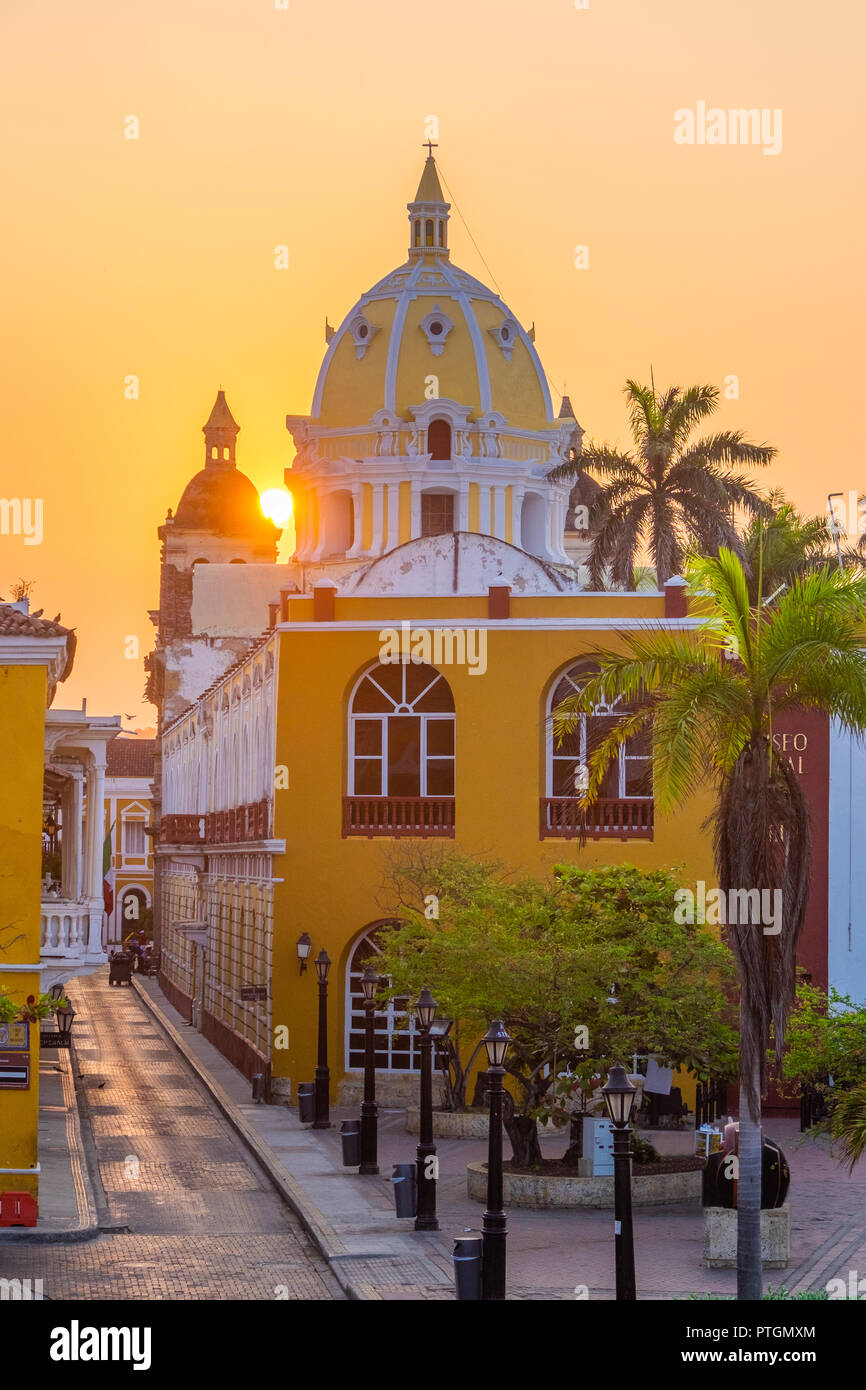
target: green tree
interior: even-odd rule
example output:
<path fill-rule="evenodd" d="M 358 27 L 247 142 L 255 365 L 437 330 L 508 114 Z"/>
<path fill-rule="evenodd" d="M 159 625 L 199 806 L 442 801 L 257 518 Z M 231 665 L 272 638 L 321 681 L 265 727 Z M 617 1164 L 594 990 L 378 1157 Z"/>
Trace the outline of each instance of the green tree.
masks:
<path fill-rule="evenodd" d="M 735 507 L 752 514 L 768 513 L 767 502 L 749 479 L 739 471 L 743 466 L 767 466 L 776 454 L 774 447 L 749 443 L 740 431 L 725 431 L 695 440 L 691 438 L 695 426 L 718 408 L 718 390 L 715 386 L 672 387 L 663 393 L 630 379 L 625 386 L 634 451 L 622 452 L 608 444 L 584 443 L 580 453 L 551 471 L 553 480 L 577 479 L 585 472 L 606 480 L 592 503 L 590 529 L 598 529 L 588 563 L 594 587 L 601 588 L 608 572 L 616 585 L 631 589 L 637 556 L 646 548 L 652 560 L 660 587 L 681 570 L 686 549 L 692 548 L 715 554 L 722 545 L 743 556 L 743 547 L 733 521 Z"/>
<path fill-rule="evenodd" d="M 649 1051 L 669 1063 L 691 1066 L 702 1075 L 735 1069 L 735 1037 L 726 1017 L 724 982 L 731 965 L 728 952 L 701 927 L 674 921 L 675 876 L 667 870 L 643 871 L 628 865 L 591 870 L 559 865 L 549 880 L 507 880 L 496 867 L 455 855 L 443 855 L 436 866 L 404 867 L 401 890 L 394 904 L 395 924 L 382 930 L 380 970 L 390 978 L 390 994 L 415 998 L 425 984 L 431 987 L 442 1011 L 459 1022 L 462 1033 L 479 1040 L 492 1017 L 502 1017 L 514 1041 L 507 1064 L 517 1094 L 516 1113 L 506 1121 L 517 1164 L 540 1161 L 535 1118 L 553 1107 L 556 1075 L 568 1068 L 587 1095 L 616 1058 Z M 424 916 L 435 894 L 439 919 Z M 460 1068 L 465 1078 L 473 1059 Z"/>
<path fill-rule="evenodd" d="M 801 981 L 797 987 L 795 1004 L 787 1024 L 785 1063 L 787 1075 L 820 1087 L 828 1100 L 832 1101 L 834 1092 L 866 1080 L 866 1005 L 858 1005 L 848 996 L 841 994 L 832 987 L 828 993 L 810 984 Z M 827 1076 L 833 1077 L 833 1087 L 829 1088 L 826 1083 Z"/>
<path fill-rule="evenodd" d="M 626 739 L 651 734 L 654 795 L 662 811 L 682 803 L 707 783 L 715 787 L 714 856 L 719 885 L 729 903 L 731 891 L 781 892 L 782 930 L 768 933 L 757 914 L 726 932 L 737 960 L 740 983 L 740 1126 L 738 1212 L 738 1298 L 760 1299 L 761 1100 L 771 1028 L 780 1064 L 787 1018 L 795 993 L 797 944 L 806 910 L 810 860 L 809 816 L 800 781 L 771 743 L 774 714 L 789 706 L 823 710 L 850 731 L 866 731 L 866 656 L 862 626 L 866 581 L 863 571 L 822 570 L 795 580 L 771 608 L 750 605 L 746 573 L 738 557 L 723 547 L 718 556 L 692 560 L 687 574 L 706 620 L 701 631 L 621 634 L 622 650 L 597 653 L 598 672 L 554 713 L 557 737 L 571 731 L 580 714 L 617 697 L 635 708 L 612 726 L 591 756 L 584 803 L 598 796 L 604 773 Z"/>
<path fill-rule="evenodd" d="M 774 600 L 792 581 L 820 568 L 838 566 L 832 535 L 826 519 L 820 516 L 802 517 L 780 492 L 770 494 L 769 502 L 774 509 L 771 516 L 757 515 L 751 518 L 743 533 L 743 539 L 750 603 L 757 606 L 760 597 L 765 601 Z M 849 551 L 842 558 L 851 558 Z"/>

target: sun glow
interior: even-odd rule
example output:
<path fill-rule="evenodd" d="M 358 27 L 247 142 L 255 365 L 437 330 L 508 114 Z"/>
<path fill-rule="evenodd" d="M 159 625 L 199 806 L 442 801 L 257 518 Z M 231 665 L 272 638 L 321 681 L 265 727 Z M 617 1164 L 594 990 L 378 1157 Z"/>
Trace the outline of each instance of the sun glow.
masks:
<path fill-rule="evenodd" d="M 278 487 L 265 490 L 260 496 L 260 503 L 263 513 L 278 527 L 284 527 L 291 516 L 293 511 L 292 496 L 286 489 Z"/>

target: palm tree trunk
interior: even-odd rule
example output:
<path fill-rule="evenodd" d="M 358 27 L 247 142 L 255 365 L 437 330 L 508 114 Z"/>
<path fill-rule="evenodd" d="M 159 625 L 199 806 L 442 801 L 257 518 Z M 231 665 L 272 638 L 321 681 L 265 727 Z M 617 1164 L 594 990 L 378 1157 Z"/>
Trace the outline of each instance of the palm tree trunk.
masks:
<path fill-rule="evenodd" d="M 762 1139 L 759 1066 L 752 1079 L 753 1094 L 757 1094 L 757 1114 L 751 1114 L 748 1097 L 749 1089 L 743 1076 L 740 1083 L 738 1164 L 735 1170 L 738 1179 L 737 1200 L 737 1299 L 743 1301 L 760 1301 L 763 1295 L 761 1252 Z"/>

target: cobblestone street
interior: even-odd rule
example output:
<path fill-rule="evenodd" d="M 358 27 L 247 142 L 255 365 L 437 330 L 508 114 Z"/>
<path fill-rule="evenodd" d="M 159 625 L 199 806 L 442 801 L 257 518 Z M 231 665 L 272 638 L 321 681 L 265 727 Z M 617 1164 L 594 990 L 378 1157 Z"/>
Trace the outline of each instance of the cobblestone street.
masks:
<path fill-rule="evenodd" d="M 297 1220 L 274 1191 L 184 1061 L 166 1040 L 132 988 L 107 986 L 107 971 L 69 985 L 75 1010 L 74 1055 L 77 1084 L 84 1089 L 83 1125 L 92 1135 L 103 1192 L 97 1189 L 102 1235 L 88 1243 L 0 1246 L 0 1277 L 42 1279 L 45 1296 L 51 1300 L 162 1299 L 330 1299 L 344 1296 Z"/>

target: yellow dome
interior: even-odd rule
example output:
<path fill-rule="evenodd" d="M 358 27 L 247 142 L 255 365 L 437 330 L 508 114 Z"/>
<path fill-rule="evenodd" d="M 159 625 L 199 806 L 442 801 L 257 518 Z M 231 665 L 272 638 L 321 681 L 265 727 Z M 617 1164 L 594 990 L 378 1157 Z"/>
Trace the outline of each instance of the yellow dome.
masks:
<path fill-rule="evenodd" d="M 554 420 L 548 385 L 531 338 L 495 292 L 451 263 L 448 245 L 448 212 L 432 154 L 427 160 L 414 202 L 408 203 L 410 238 L 408 259 L 361 296 L 335 332 L 331 329 L 309 416 L 286 416 L 297 452 L 285 478 L 295 502 L 298 563 L 303 566 L 347 565 L 386 554 L 409 542 L 454 532 L 493 537 L 548 563 L 568 563 L 563 543 L 569 489 L 549 476 L 579 443 L 580 429 L 569 410 Z"/>
<path fill-rule="evenodd" d="M 409 260 L 383 278 L 358 300 L 333 336 L 319 374 L 309 423 L 330 429 L 358 425 L 384 409 L 406 418 L 411 407 L 437 395 L 468 407 L 473 421 L 492 411 L 502 415 L 510 427 L 542 431 L 555 425 L 548 384 L 531 338 L 497 294 L 451 262 L 447 246 L 448 205 L 443 199 L 433 158 L 427 159 L 415 202 L 409 204 L 411 241 Z"/>

